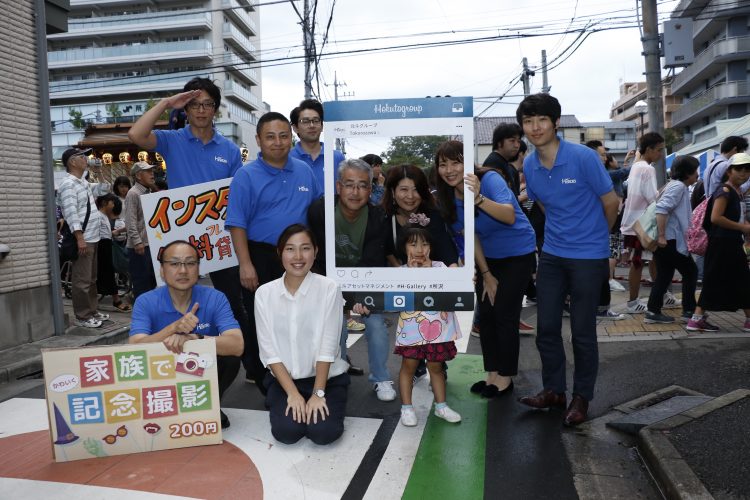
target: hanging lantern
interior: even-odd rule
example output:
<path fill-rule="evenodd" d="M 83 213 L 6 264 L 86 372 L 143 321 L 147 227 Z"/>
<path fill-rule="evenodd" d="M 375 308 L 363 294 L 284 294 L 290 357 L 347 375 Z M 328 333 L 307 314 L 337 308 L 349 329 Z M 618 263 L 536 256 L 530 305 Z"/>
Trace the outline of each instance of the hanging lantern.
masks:
<path fill-rule="evenodd" d="M 131 157 L 129 152 L 125 151 L 126 152 L 121 152 L 119 155 L 119 159 L 120 163 L 126 164 L 131 162 Z"/>
<path fill-rule="evenodd" d="M 139 151 L 137 155 L 138 161 L 144 162 L 148 163 L 148 152 L 146 151 Z"/>
<path fill-rule="evenodd" d="M 166 168 L 165 162 L 163 157 L 157 152 L 154 153 L 155 157 L 157 166 L 158 166 L 163 170 L 167 169 Z"/>
<path fill-rule="evenodd" d="M 111 153 L 106 153 L 102 155 L 102 160 L 104 165 L 110 165 L 112 164 L 113 156 Z"/>

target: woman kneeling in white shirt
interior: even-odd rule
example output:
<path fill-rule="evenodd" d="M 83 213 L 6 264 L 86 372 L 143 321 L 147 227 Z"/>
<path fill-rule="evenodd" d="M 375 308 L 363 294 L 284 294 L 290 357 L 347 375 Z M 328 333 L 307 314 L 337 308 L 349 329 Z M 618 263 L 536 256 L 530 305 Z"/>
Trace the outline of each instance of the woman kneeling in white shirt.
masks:
<path fill-rule="evenodd" d="M 268 390 L 266 399 L 273 436 L 282 443 L 291 444 L 306 436 L 318 445 L 330 444 L 343 434 L 343 425 L 349 379 L 347 363 L 342 359 L 339 347 L 341 333 L 344 301 L 337 283 L 327 277 L 310 272 L 318 249 L 311 232 L 305 225 L 295 224 L 284 229 L 276 247 L 285 271 L 283 277 L 258 287 L 255 297 L 255 313 L 261 362 L 271 370 L 264 383 Z"/>

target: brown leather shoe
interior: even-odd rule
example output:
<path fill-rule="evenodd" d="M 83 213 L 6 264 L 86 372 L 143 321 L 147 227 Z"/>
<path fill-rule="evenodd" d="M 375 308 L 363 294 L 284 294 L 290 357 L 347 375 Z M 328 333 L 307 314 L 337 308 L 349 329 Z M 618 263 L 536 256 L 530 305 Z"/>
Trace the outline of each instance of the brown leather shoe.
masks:
<path fill-rule="evenodd" d="M 564 409 L 566 405 L 566 397 L 565 393 L 554 393 L 553 391 L 545 389 L 534 396 L 525 396 L 518 399 L 519 402 L 530 407 L 539 409 L 552 408 Z"/>
<path fill-rule="evenodd" d="M 582 423 L 587 419 L 588 401 L 578 394 L 573 394 L 571 402 L 563 416 L 563 422 L 565 426 L 571 427 Z"/>

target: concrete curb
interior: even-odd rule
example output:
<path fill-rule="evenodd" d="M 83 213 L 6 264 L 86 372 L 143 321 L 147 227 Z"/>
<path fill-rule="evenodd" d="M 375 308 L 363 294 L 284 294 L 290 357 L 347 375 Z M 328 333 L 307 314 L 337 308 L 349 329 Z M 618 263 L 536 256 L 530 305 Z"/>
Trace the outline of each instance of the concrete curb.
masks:
<path fill-rule="evenodd" d="M 34 345 L 36 353 L 28 355 L 17 361 L 7 364 L 0 369 L 0 384 L 11 382 L 43 372 L 41 350 L 45 348 L 54 348 L 59 347 L 72 348 L 93 345 L 108 345 L 117 343 L 127 338 L 130 326 L 130 324 L 120 326 L 100 335 L 90 337 L 74 336 L 65 336 L 68 340 L 75 339 L 64 345 L 53 345 L 46 341 L 53 339 L 58 339 L 62 337 L 52 337 L 39 342 Z"/>
<path fill-rule="evenodd" d="M 668 499 L 714 499 L 668 438 L 669 431 L 750 396 L 750 390 L 744 389 L 738 389 L 653 425 L 645 427 L 638 432 L 638 445 L 649 468 Z"/>

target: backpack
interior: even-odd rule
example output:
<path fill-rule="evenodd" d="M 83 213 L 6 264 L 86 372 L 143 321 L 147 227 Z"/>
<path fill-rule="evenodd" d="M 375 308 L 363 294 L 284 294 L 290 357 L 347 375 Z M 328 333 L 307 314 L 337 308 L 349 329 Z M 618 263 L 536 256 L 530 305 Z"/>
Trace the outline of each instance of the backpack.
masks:
<path fill-rule="evenodd" d="M 687 247 L 689 252 L 704 257 L 708 243 L 708 235 L 704 225 L 705 218 L 710 198 L 705 198 L 697 206 L 693 212 L 689 228 L 687 232 Z"/>

